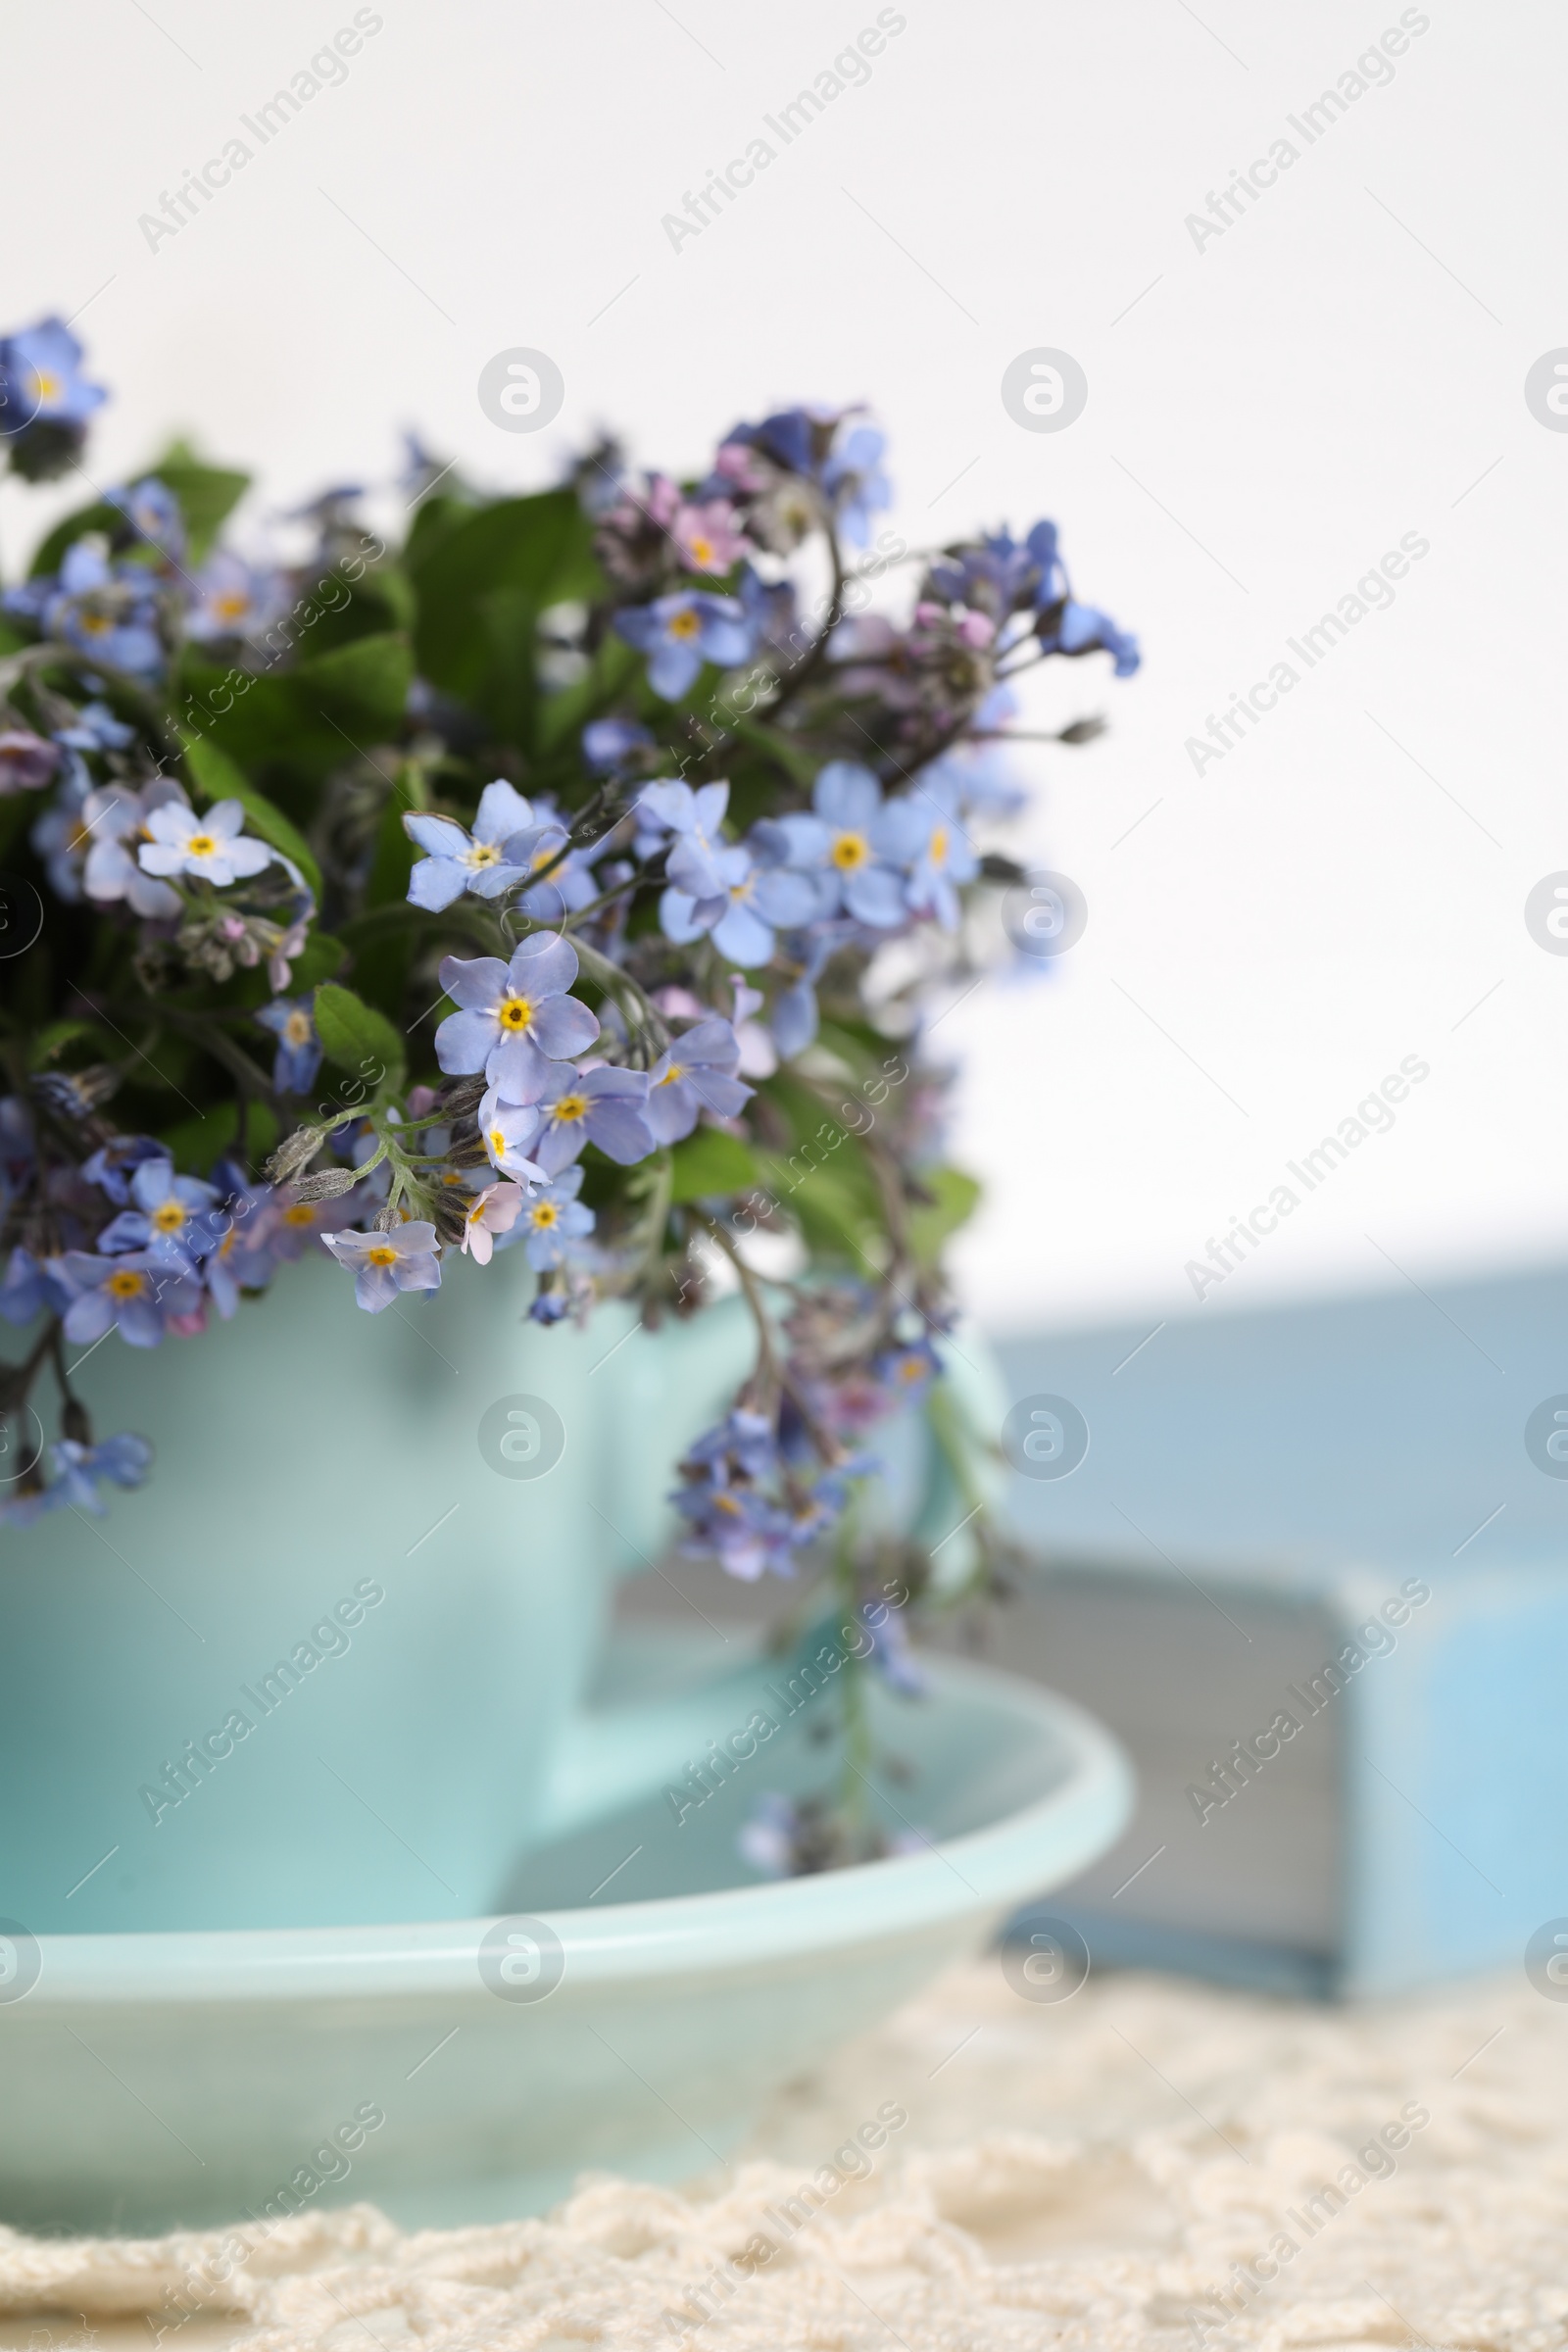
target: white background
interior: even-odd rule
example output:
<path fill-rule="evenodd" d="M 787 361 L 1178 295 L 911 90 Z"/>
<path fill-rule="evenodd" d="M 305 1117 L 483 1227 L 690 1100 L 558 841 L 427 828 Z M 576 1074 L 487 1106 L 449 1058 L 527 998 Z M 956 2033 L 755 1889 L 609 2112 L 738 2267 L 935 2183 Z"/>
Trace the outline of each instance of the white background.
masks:
<path fill-rule="evenodd" d="M 128 473 L 176 426 L 263 475 L 255 522 L 324 480 L 390 475 L 404 423 L 498 485 L 542 482 L 598 423 L 626 426 L 643 461 L 693 468 L 731 421 L 791 399 L 868 400 L 892 433 L 898 524 L 913 545 L 999 520 L 1059 519 L 1077 589 L 1143 636 L 1143 674 L 1113 686 L 1095 662 L 1065 671 L 1048 708 L 1109 713 L 1108 740 L 1036 756 L 1028 847 L 1087 893 L 1089 931 L 1044 987 L 983 988 L 941 1031 L 969 1061 L 956 1147 L 989 1188 L 962 1258 L 971 1298 L 998 1324 L 1060 1322 L 1130 1312 L 1217 1314 L 1276 1293 L 1364 1288 L 1563 1251 L 1567 965 L 1525 933 L 1527 890 L 1568 860 L 1559 719 L 1568 444 L 1526 411 L 1526 368 L 1568 337 L 1560 123 L 1568 24 L 1545 5 L 1432 2 L 1429 28 L 1240 222 L 1197 251 L 1184 220 L 1281 134 L 1401 13 L 1386 0 L 1200 0 L 909 2 L 906 29 L 714 225 L 674 253 L 660 221 L 876 17 L 867 0 L 799 0 L 791 9 L 662 0 L 385 0 L 364 52 L 178 235 L 150 252 L 137 220 L 352 18 L 343 0 L 95 0 L 8 13 L 5 323 L 77 311 L 95 373 L 115 388 L 87 460 L 98 481 Z M 1431 1062 L 1427 1084 L 1200 1308 L 1182 1268 L 1409 1054 Z M 1408 531 L 1432 552 L 1239 750 L 1197 775 L 1183 745 Z M 483 363 L 515 344 L 549 351 L 568 387 L 560 422 L 534 441 L 495 430 L 474 396 Z M 1025 434 L 1000 406 L 1004 367 L 1034 345 L 1065 347 L 1088 370 L 1088 411 L 1061 435 Z M 0 491 L 0 548 L 11 575 L 51 499 Z"/>

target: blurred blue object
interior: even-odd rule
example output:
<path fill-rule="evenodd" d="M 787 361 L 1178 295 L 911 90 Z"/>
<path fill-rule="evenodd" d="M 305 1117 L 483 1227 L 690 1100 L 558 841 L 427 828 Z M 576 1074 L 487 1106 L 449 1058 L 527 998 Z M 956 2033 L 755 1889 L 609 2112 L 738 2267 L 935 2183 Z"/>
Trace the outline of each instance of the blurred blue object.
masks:
<path fill-rule="evenodd" d="M 1281 1989 L 1378 1995 L 1481 1968 L 1522 1963 L 1531 1934 L 1568 1911 L 1568 1270 L 1555 1266 L 1489 1281 L 1405 1287 L 1390 1295 L 999 1343 L 1011 1409 L 1075 1407 L 1089 1429 L 1088 1454 L 1064 1476 L 1048 1438 L 1010 1479 L 1014 1523 L 1045 1563 L 994 1635 L 999 1656 L 1091 1706 L 1134 1753 L 1144 1793 L 1132 1829 L 1113 1854 L 1048 1907 L 1080 1929 L 1098 1959 L 1167 1966 Z"/>

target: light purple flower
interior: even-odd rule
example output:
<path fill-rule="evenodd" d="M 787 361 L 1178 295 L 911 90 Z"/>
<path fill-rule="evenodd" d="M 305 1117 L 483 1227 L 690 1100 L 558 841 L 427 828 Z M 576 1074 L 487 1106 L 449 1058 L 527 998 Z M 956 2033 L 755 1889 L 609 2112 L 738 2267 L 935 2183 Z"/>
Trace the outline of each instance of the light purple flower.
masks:
<path fill-rule="evenodd" d="M 580 1165 L 565 1168 L 554 1181 L 532 1199 L 522 1212 L 521 1225 L 526 1234 L 525 1254 L 534 1271 L 544 1272 L 562 1264 L 570 1253 L 570 1246 L 593 1230 L 594 1214 L 575 1199 L 584 1179 Z"/>
<path fill-rule="evenodd" d="M 500 778 L 487 785 L 480 799 L 471 836 L 452 818 L 426 813 L 407 812 L 403 820 L 406 832 L 426 855 L 412 870 L 408 892 L 409 902 L 436 912 L 453 904 L 466 891 L 485 899 L 494 898 L 525 879 L 529 868 L 527 858 L 516 859 L 508 849 L 514 838 L 526 832 L 535 822 L 531 806 L 509 782 Z"/>
<path fill-rule="evenodd" d="M 258 1024 L 271 1031 L 278 1041 L 272 1079 L 274 1092 L 302 1096 L 310 1090 L 322 1059 L 322 1050 L 314 1020 L 313 998 L 289 999 L 279 997 L 254 1014 Z"/>
<path fill-rule="evenodd" d="M 376 1314 L 394 1302 L 401 1292 L 435 1290 L 440 1287 L 441 1276 L 435 1226 L 423 1220 L 411 1220 L 389 1231 L 367 1234 L 343 1232 L 323 1237 L 327 1250 L 356 1275 L 356 1303 L 365 1310 Z"/>
<path fill-rule="evenodd" d="M 151 575 L 142 565 L 111 565 L 102 539 L 91 533 L 74 542 L 63 557 L 57 581 L 31 581 L 5 596 L 7 609 L 24 613 L 41 603 L 41 621 L 47 633 L 109 665 L 136 676 L 154 676 L 164 665 L 164 650 L 159 636 L 157 603 L 151 592 Z"/>
<path fill-rule="evenodd" d="M 645 1072 L 606 1065 L 585 1071 L 556 1069 L 539 1103 L 541 1123 L 529 1149 L 536 1161 L 552 1177 L 577 1158 L 585 1143 L 591 1142 L 616 1163 L 628 1166 L 644 1159 L 657 1148 L 646 1114 L 650 1079 Z"/>
<path fill-rule="evenodd" d="M 907 903 L 915 913 L 934 916 L 942 928 L 952 933 L 958 928 L 960 909 L 959 889 L 974 881 L 980 870 L 980 858 L 960 819 L 961 794 L 956 779 L 934 776 L 920 790 L 920 801 L 926 805 L 930 827 L 906 888 Z"/>
<path fill-rule="evenodd" d="M 91 841 L 84 819 L 84 804 L 90 792 L 90 779 L 83 760 L 72 754 L 68 772 L 53 803 L 32 825 L 29 837 L 34 851 L 44 862 L 50 883 L 57 896 L 69 904 L 79 903 L 81 896 L 81 864 Z"/>
<path fill-rule="evenodd" d="M 99 1249 L 107 1252 L 145 1251 L 163 1263 L 187 1273 L 213 1250 L 221 1235 L 211 1212 L 219 1197 L 214 1186 L 193 1178 L 177 1176 L 169 1158 L 152 1158 L 137 1166 L 130 1183 L 130 1205 L 114 1218 L 99 1237 Z"/>
<path fill-rule="evenodd" d="M 110 709 L 100 701 L 91 701 L 78 710 L 72 724 L 56 730 L 56 740 L 66 747 L 83 752 L 93 752 L 123 749 L 134 739 L 134 727 L 117 719 Z"/>
<path fill-rule="evenodd" d="M 662 894 L 660 923 L 667 938 L 684 945 L 709 931 L 726 960 L 748 968 L 768 962 L 775 949 L 775 928 L 808 922 L 815 909 L 818 898 L 809 878 L 780 865 L 758 864 L 747 847 L 722 850 L 712 861 L 718 888 L 711 896 L 694 897 L 672 887 Z"/>
<path fill-rule="evenodd" d="M 780 1792 L 768 1791 L 760 1794 L 736 1837 L 736 1846 L 745 1861 L 767 1878 L 781 1879 L 795 1874 L 796 1850 L 801 1824 L 796 1802 Z"/>
<path fill-rule="evenodd" d="M 186 635 L 195 642 L 234 639 L 260 639 L 289 606 L 288 588 L 278 573 L 254 567 L 232 553 L 220 550 L 213 554 L 194 579 L 195 599 L 185 620 Z"/>
<path fill-rule="evenodd" d="M 692 1132 L 704 1107 L 721 1117 L 735 1117 L 755 1091 L 733 1076 L 739 1060 L 739 1046 L 731 1024 L 717 1017 L 700 1023 L 680 1036 L 649 1074 L 649 1092 L 645 1117 L 657 1140 L 663 1145 L 679 1141 Z"/>
<path fill-rule="evenodd" d="M 599 1036 L 601 1026 L 592 1011 L 567 994 L 579 971 L 576 952 L 566 940 L 541 932 L 524 939 L 506 965 L 497 957 L 444 958 L 439 973 L 442 987 L 460 1008 L 440 1023 L 435 1042 L 438 1064 L 449 1076 L 483 1072 L 505 1101 L 515 1105 L 539 1101 L 553 1060 L 568 1059 L 587 1051 Z"/>
<path fill-rule="evenodd" d="M 193 875 L 220 889 L 259 872 L 271 861 L 273 853 L 266 844 L 242 833 L 245 810 L 237 799 L 220 800 L 199 814 L 175 800 L 151 809 L 144 824 L 147 837 L 137 853 L 143 872 L 157 876 Z"/>
<path fill-rule="evenodd" d="M 25 790 L 38 790 L 47 785 L 59 767 L 61 755 L 56 744 L 24 727 L 0 728 L 0 797 Z"/>
<path fill-rule="evenodd" d="M 178 786 L 160 778 L 138 792 L 118 782 L 91 792 L 83 806 L 82 822 L 89 841 L 81 881 L 87 898 L 104 905 L 123 900 L 138 916 L 153 920 L 171 919 L 180 912 L 180 899 L 168 883 L 155 878 L 138 863 L 133 845 L 145 838 L 151 812 L 169 804 L 190 813 Z"/>
<path fill-rule="evenodd" d="M 212 1173 L 222 1205 L 212 1215 L 213 1230 L 220 1237 L 201 1269 L 208 1291 L 220 1316 L 227 1321 L 236 1312 L 242 1292 L 265 1290 L 274 1270 L 274 1253 L 268 1245 L 274 1218 L 275 1191 L 270 1184 L 252 1185 L 238 1162 L 220 1159 Z"/>
<path fill-rule="evenodd" d="M 581 746 L 585 763 L 592 774 L 600 775 L 630 771 L 645 754 L 654 750 L 654 739 L 648 730 L 637 722 L 612 716 L 590 722 L 582 729 Z"/>
<path fill-rule="evenodd" d="M 38 1260 L 26 1250 L 19 1245 L 13 1248 L 4 1278 L 0 1283 L 0 1315 L 13 1324 L 26 1324 L 42 1311 L 57 1312 L 72 1295 L 60 1277 L 57 1260 Z"/>
<path fill-rule="evenodd" d="M 478 1130 L 492 1163 L 499 1172 L 525 1183 L 544 1182 L 547 1171 L 527 1155 L 545 1116 L 537 1104 L 514 1104 L 503 1101 L 493 1085 L 482 1098 L 477 1116 Z"/>
<path fill-rule="evenodd" d="M 728 668 L 749 660 L 754 638 L 742 606 L 734 598 L 700 591 L 669 594 L 646 606 L 623 609 L 615 614 L 614 627 L 626 641 L 649 656 L 648 680 L 655 693 L 669 703 L 687 693 L 706 661 Z"/>
<path fill-rule="evenodd" d="M 185 552 L 184 525 L 178 499 L 162 480 L 150 475 L 131 486 L 110 489 L 105 502 L 122 514 L 137 536 L 159 553 L 176 562 Z"/>
<path fill-rule="evenodd" d="M 64 1336 L 75 1345 L 90 1345 L 115 1327 L 131 1347 L 150 1348 L 161 1344 L 167 1317 L 195 1313 L 201 1308 L 202 1290 L 183 1262 L 145 1251 L 106 1256 L 71 1250 L 59 1262 L 61 1274 L 74 1296 L 64 1317 Z"/>
<path fill-rule="evenodd" d="M 37 421 L 82 424 L 109 396 L 104 388 L 88 383 L 80 372 L 83 347 L 59 318 L 50 317 L 0 340 L 0 415 L 7 437 Z"/>
<path fill-rule="evenodd" d="M 822 924 L 785 943 L 789 955 L 801 966 L 799 977 L 774 1000 L 768 1024 L 780 1057 L 787 1060 L 805 1051 L 814 1040 L 818 1032 L 819 1012 L 814 985 L 841 940 L 840 931 L 848 926 Z"/>
<path fill-rule="evenodd" d="M 120 1433 L 95 1446 L 60 1439 L 51 1446 L 51 1459 L 57 1478 L 51 1492 L 57 1506 L 66 1504 L 98 1517 L 106 1514 L 95 1481 L 106 1479 L 122 1489 L 132 1490 L 142 1485 L 153 1460 L 153 1447 L 145 1438 L 131 1433 Z"/>
<path fill-rule="evenodd" d="M 370 1208 L 363 1187 L 338 1200 L 318 1202 L 300 1201 L 292 1186 L 275 1189 L 262 1212 L 265 1221 L 251 1247 L 265 1250 L 271 1258 L 283 1262 L 297 1262 L 317 1240 L 326 1244 L 330 1236 L 353 1224 Z"/>
<path fill-rule="evenodd" d="M 876 777 L 857 763 L 834 760 L 820 770 L 813 791 L 814 815 L 793 814 L 759 824 L 754 836 L 795 868 L 812 873 L 818 892 L 818 913 L 827 916 L 846 910 L 859 922 L 875 928 L 892 928 L 905 919 L 906 910 L 902 877 L 918 857 L 930 828 L 916 807 L 906 800 L 885 803 Z"/>
<path fill-rule="evenodd" d="M 82 1166 L 82 1177 L 99 1187 L 118 1206 L 127 1205 L 131 1198 L 130 1186 L 137 1167 L 148 1161 L 169 1159 L 167 1148 L 153 1139 L 145 1137 L 116 1137 L 87 1159 Z"/>
<path fill-rule="evenodd" d="M 723 889 L 717 859 L 726 853 L 721 828 L 729 797 L 728 782 L 715 782 L 694 790 L 682 781 L 649 785 L 639 797 L 635 808 L 640 833 L 646 837 L 665 830 L 677 837 L 666 861 L 666 878 L 675 889 L 697 899 L 711 897 Z"/>

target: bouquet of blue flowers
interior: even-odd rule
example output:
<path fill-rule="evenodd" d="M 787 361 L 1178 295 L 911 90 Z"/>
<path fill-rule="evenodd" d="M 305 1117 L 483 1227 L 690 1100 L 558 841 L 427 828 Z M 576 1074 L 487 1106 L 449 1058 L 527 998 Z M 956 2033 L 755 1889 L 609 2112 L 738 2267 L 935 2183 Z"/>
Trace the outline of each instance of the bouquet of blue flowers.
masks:
<path fill-rule="evenodd" d="M 189 1343 L 304 1252 L 332 1254 L 363 1311 L 453 1280 L 515 1280 L 519 1310 L 546 1324 L 623 1297 L 651 1323 L 739 1286 L 756 1313 L 759 1358 L 729 1416 L 679 1466 L 687 1544 L 750 1579 L 843 1539 L 872 1426 L 904 1399 L 935 1392 L 951 1307 L 941 1254 L 978 1190 L 942 1151 L 943 1073 L 922 1038 L 933 997 L 953 998 L 1004 943 L 996 899 L 1023 877 L 990 840 L 1020 801 L 1001 767 L 1017 673 L 1048 659 L 1104 654 L 1118 676 L 1137 666 L 1135 644 L 1071 593 L 1052 523 L 915 553 L 883 529 L 882 436 L 861 416 L 800 408 L 733 427 L 699 480 L 633 472 L 613 445 L 589 450 L 560 486 L 527 496 L 489 493 L 411 444 L 399 546 L 369 526 L 362 491 L 336 487 L 303 511 L 310 552 L 286 567 L 248 559 L 221 536 L 247 482 L 176 444 L 146 474 L 59 521 L 0 602 L 0 816 L 7 1092 L 0 1103 L 1 1313 L 37 1333 L 0 1391 L 23 1452 L 36 1377 L 52 1374 L 59 1418 L 0 1505 L 11 1525 L 142 1478 L 149 1449 L 132 1432 L 96 1437 L 71 1385 L 64 1345 Z M 67 328 L 52 320 L 0 341 L 0 450 L 31 480 L 75 468 L 100 391 Z M 983 1573 L 996 1545 L 983 1511 L 966 1539 Z"/>

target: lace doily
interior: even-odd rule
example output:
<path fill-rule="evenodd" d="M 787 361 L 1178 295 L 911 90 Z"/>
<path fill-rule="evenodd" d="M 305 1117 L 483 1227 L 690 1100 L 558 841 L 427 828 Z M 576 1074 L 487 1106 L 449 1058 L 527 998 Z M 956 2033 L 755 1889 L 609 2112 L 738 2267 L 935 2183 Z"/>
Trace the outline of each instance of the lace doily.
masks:
<path fill-rule="evenodd" d="M 705 2352 L 1273 2352 L 1282 2347 L 1474 2347 L 1476 2352 L 1556 2352 L 1568 2339 L 1568 2012 L 1519 1980 L 1356 2012 L 1322 2011 L 1133 1976 L 1094 1981 L 1060 2006 L 1020 1999 L 994 1961 L 962 1970 L 783 2095 L 747 2155 L 678 2191 L 595 2175 L 547 2219 L 407 2234 L 369 2206 L 300 2215 L 264 2234 L 252 2225 L 149 2241 L 48 2241 L 0 2230 L 0 2332 L 11 2345 L 150 2345 L 184 2352 L 223 2340 L 246 2352 L 629 2352 L 677 2344 Z M 890 2110 L 908 2117 L 867 2154 Z"/>

